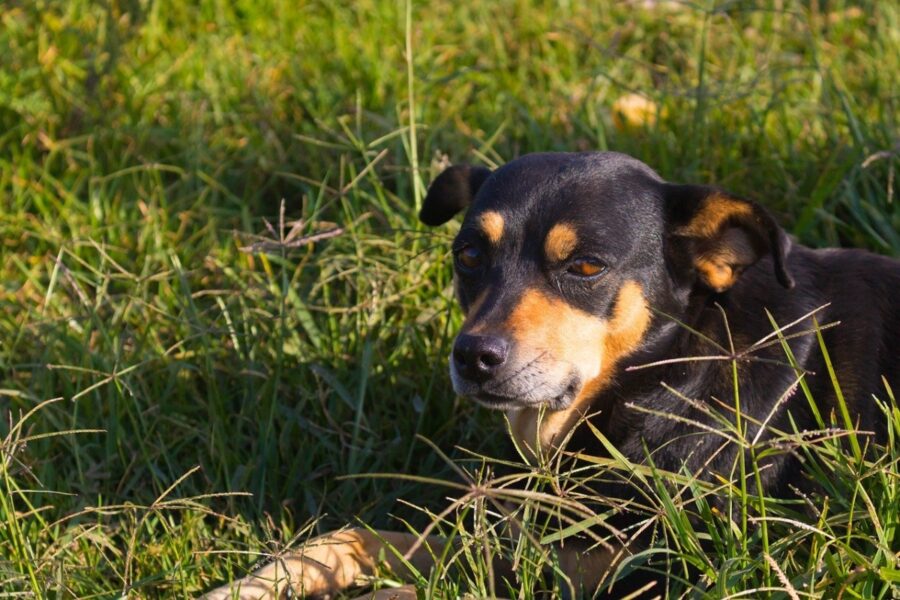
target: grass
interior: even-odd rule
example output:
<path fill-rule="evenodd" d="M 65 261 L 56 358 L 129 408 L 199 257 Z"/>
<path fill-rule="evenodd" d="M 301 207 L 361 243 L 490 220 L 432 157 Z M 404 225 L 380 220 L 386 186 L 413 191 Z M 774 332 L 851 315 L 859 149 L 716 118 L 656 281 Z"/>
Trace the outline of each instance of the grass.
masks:
<path fill-rule="evenodd" d="M 714 182 L 764 202 L 805 244 L 858 246 L 900 256 L 900 211 L 894 188 L 898 157 L 900 10 L 887 1 L 628 3 L 511 1 L 480 3 L 218 1 L 15 2 L 0 4 L 0 472 L 0 595 L 48 597 L 187 597 L 242 572 L 261 556 L 356 519 L 375 526 L 424 526 L 456 496 L 461 468 L 488 487 L 449 514 L 442 529 L 497 546 L 507 538 L 493 498 L 516 495 L 494 473 L 505 443 L 498 417 L 452 396 L 443 364 L 460 317 L 453 305 L 447 251 L 454 226 L 427 231 L 414 218 L 424 187 L 446 160 L 496 165 L 529 150 L 615 149 L 637 155 L 671 180 Z M 808 501 L 817 522 L 803 525 L 797 507 L 729 487 L 708 490 L 687 474 L 641 473 L 659 545 L 633 561 L 667 557 L 674 587 L 716 597 L 896 597 L 900 571 L 897 552 L 898 446 L 896 436 L 875 463 L 848 452 L 840 439 L 793 441 L 828 492 Z M 518 474 L 531 483 L 516 512 L 541 536 L 557 539 L 581 532 L 601 514 L 581 484 L 597 470 L 614 474 L 626 465 L 584 458 Z M 431 595 L 493 594 L 483 552 L 464 544 L 464 570 L 426 574 L 420 583 Z M 523 561 L 521 598 L 535 597 L 540 569 L 554 558 L 527 538 L 513 541 Z M 635 92 L 654 103 L 656 118 L 634 123 L 616 114 L 615 101 Z M 706 496 L 730 494 L 744 514 L 737 522 L 711 512 Z M 885 393 L 886 419 L 900 432 L 896 401 Z M 341 234 L 315 243 L 289 243 L 338 228 Z M 373 473 L 421 475 L 432 482 L 364 476 Z M 573 497 L 569 505 L 540 494 L 562 489 Z M 267 253 L 240 251 L 269 237 Z M 692 510 L 704 518 L 705 531 L 684 516 Z M 703 577 L 683 578 L 689 564 Z"/>

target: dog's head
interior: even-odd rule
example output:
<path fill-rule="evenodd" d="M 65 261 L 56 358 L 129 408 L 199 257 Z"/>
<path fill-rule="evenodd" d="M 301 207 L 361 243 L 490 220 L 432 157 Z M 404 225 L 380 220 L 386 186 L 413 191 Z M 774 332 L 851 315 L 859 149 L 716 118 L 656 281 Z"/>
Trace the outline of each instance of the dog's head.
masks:
<path fill-rule="evenodd" d="M 775 275 L 786 287 L 792 284 L 783 262 L 789 241 L 783 232 L 761 206 L 710 187 L 668 184 L 643 162 L 619 153 L 547 154 L 526 155 L 494 171 L 465 165 L 449 167 L 431 185 L 419 216 L 425 224 L 440 225 L 465 208 L 469 208 L 453 246 L 457 295 L 467 318 L 453 345 L 450 372 L 455 392 L 494 408 L 533 408 L 566 409 L 578 398 L 598 392 L 608 383 L 621 359 L 641 348 L 659 327 L 651 307 L 672 314 L 694 293 L 723 293 L 736 283 L 742 271 L 766 256 L 771 256 Z"/>

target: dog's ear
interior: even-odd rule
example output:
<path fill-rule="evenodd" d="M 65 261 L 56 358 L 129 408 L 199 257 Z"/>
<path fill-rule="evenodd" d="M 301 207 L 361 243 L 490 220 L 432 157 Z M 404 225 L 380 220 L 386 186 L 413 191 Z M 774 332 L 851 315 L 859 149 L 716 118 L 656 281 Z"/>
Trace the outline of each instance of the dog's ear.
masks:
<path fill-rule="evenodd" d="M 771 255 L 777 280 L 786 288 L 793 288 L 794 282 L 787 268 L 786 260 L 791 244 L 789 237 L 764 208 L 756 203 L 730 194 L 714 187 L 693 185 L 664 184 L 665 203 L 668 233 L 682 261 L 692 267 L 703 285 L 717 292 L 728 290 L 738 279 L 742 271 L 766 255 Z"/>
<path fill-rule="evenodd" d="M 430 185 L 419 215 L 420 220 L 427 225 L 432 226 L 442 225 L 448 221 L 457 213 L 470 205 L 478 190 L 492 172 L 487 168 L 462 164 L 452 166 L 444 170 Z"/>

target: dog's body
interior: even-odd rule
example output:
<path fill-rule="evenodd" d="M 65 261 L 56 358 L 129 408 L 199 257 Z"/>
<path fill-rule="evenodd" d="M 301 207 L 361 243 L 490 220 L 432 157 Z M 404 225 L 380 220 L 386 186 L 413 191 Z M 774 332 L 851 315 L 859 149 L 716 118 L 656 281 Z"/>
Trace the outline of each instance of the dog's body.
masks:
<path fill-rule="evenodd" d="M 529 154 L 493 172 L 466 166 L 451 167 L 433 182 L 420 215 L 425 224 L 440 225 L 468 206 L 468 212 L 454 244 L 457 291 L 466 318 L 451 355 L 451 379 L 457 393 L 506 412 L 516 444 L 534 458 L 555 451 L 561 445 L 603 455 L 595 433 L 577 425 L 588 419 L 632 463 L 651 461 L 660 469 L 697 473 L 708 480 L 733 478 L 737 445 L 724 443 L 710 406 L 741 425 L 744 437 L 759 442 L 832 425 L 873 432 L 876 442 L 884 439 L 884 418 L 872 394 L 885 398 L 883 379 L 895 390 L 900 389 L 900 307 L 893 296 L 900 290 L 900 263 L 855 250 L 812 250 L 793 243 L 761 206 L 711 187 L 668 184 L 641 161 L 616 153 Z M 289 576 L 298 593 L 320 593 L 349 585 L 354 576 L 369 570 L 384 545 L 377 534 L 355 530 L 326 536 L 290 558 Z M 768 456 L 760 478 L 764 493 L 789 494 L 788 484 L 802 487 L 794 455 L 788 452 Z M 613 560 L 601 552 L 592 559 L 568 560 L 578 579 L 590 589 Z M 431 563 L 426 547 L 441 547 L 436 537 L 417 545 L 414 536 L 392 534 L 388 542 L 412 553 L 420 567 Z M 843 411 L 816 334 L 816 319 L 849 410 Z M 276 565 L 235 585 L 272 589 Z M 790 392 L 802 372 L 816 404 Z M 627 496 L 625 486 L 598 484 L 598 495 Z M 796 366 L 788 364 L 786 342 Z"/>

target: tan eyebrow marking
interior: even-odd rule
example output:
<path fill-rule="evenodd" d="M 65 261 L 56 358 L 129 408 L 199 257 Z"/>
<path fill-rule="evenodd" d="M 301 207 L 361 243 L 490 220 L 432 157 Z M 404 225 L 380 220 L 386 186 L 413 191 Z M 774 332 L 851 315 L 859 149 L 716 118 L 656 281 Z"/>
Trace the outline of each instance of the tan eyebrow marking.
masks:
<path fill-rule="evenodd" d="M 481 229 L 489 241 L 492 245 L 497 245 L 502 237 L 504 230 L 504 219 L 502 215 L 495 211 L 486 211 L 479 216 L 479 224 Z"/>
<path fill-rule="evenodd" d="M 561 261 L 569 257 L 574 250 L 578 242 L 578 238 L 577 233 L 573 227 L 566 223 L 558 223 L 551 228 L 546 237 L 544 243 L 544 250 L 547 258 L 553 261 Z"/>

